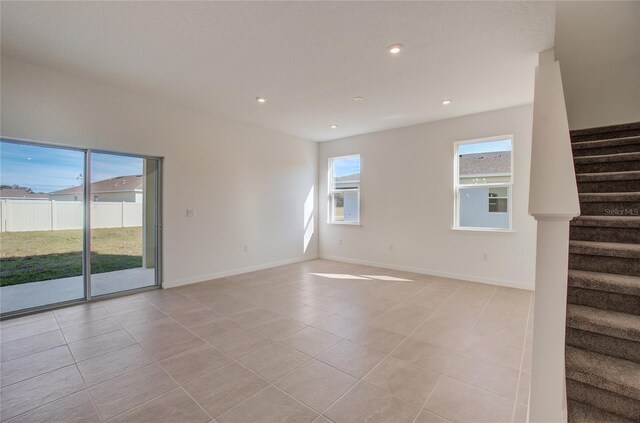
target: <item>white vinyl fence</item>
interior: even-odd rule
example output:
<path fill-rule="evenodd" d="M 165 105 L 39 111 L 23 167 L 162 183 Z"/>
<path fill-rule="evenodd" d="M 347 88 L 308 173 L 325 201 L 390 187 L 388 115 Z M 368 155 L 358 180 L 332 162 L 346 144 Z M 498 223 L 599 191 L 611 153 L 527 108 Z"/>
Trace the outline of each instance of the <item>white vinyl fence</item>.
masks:
<path fill-rule="evenodd" d="M 0 204 L 0 232 L 38 231 L 72 229 L 83 229 L 83 203 L 76 201 L 61 201 L 33 199 L 24 200 L 18 199 L 1 199 Z M 143 204 L 128 202 L 92 202 L 91 207 L 91 227 L 96 228 L 137 227 L 142 226 L 143 214 Z"/>

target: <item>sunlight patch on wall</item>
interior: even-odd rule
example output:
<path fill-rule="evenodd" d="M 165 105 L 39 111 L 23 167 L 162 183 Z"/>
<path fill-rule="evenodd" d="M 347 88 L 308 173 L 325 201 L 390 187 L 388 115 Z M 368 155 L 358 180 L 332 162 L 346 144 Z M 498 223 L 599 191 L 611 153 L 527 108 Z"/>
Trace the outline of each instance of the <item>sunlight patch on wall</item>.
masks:
<path fill-rule="evenodd" d="M 303 213 L 303 226 L 304 230 L 303 243 L 303 253 L 306 252 L 311 240 L 314 233 L 314 217 L 313 219 L 314 211 L 314 185 L 312 185 L 309 192 L 304 204 Z"/>

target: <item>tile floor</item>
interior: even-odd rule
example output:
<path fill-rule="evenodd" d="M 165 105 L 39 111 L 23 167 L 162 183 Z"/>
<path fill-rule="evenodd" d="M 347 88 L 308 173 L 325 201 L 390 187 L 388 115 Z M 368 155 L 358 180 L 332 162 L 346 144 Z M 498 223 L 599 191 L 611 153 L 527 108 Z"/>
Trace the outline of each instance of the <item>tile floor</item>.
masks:
<path fill-rule="evenodd" d="M 530 368 L 532 294 L 526 291 L 321 260 L 316 260 L 173 289 L 154 291 L 2 321 L 0 326 L 1 356 L 0 420 L 14 422 L 284 422 L 525 422 Z"/>

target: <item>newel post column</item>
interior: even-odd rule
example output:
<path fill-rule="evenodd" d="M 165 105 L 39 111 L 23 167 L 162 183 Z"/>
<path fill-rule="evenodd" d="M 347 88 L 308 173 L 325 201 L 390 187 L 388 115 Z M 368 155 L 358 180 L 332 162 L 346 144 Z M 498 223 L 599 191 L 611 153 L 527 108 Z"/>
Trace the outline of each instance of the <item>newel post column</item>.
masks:
<path fill-rule="evenodd" d="M 554 56 L 554 50 L 550 49 L 539 54 L 539 64 L 536 69 L 533 116 L 532 150 L 529 201 L 529 213 L 537 220 L 537 243 L 531 385 L 528 419 L 530 423 L 561 423 L 567 421 L 565 379 L 565 330 L 569 240 L 569 221 L 580 214 L 579 202 L 571 148 L 570 137 L 559 65 Z"/>

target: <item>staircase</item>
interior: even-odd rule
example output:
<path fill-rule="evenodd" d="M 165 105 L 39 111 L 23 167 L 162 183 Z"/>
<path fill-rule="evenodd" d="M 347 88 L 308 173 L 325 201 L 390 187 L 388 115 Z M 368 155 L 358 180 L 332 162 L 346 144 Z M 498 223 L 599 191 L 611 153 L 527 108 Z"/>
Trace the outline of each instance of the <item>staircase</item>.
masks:
<path fill-rule="evenodd" d="M 582 215 L 571 222 L 570 233 L 567 317 L 566 322 L 566 382 L 569 422 L 575 423 L 640 422 L 640 122 L 629 124 L 582 130 L 570 132 Z"/>

